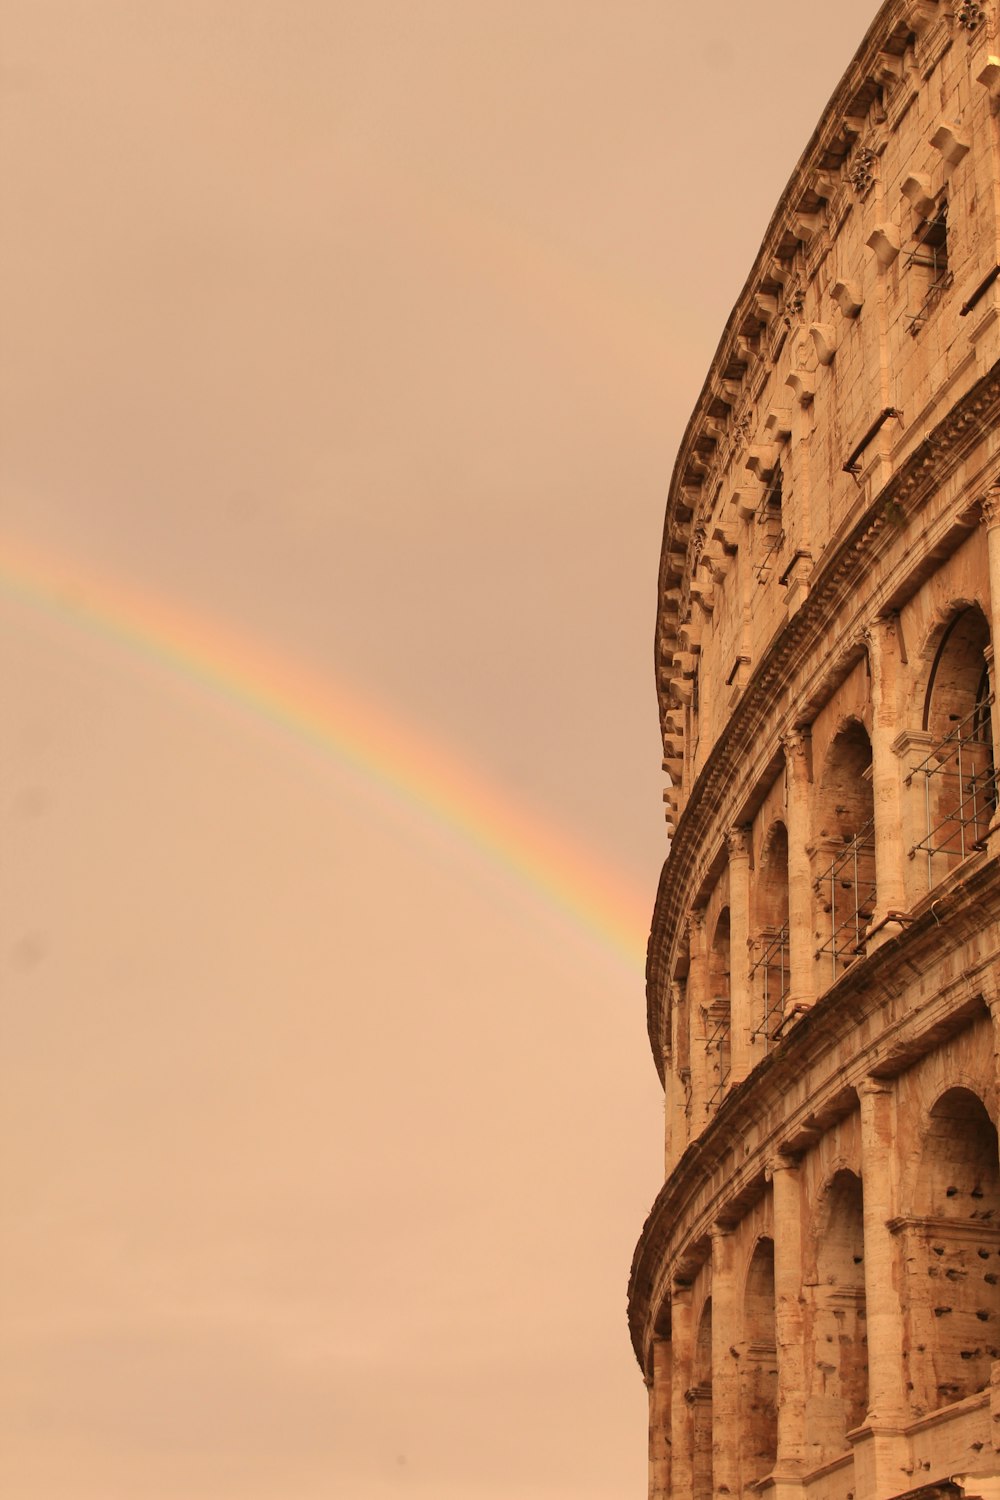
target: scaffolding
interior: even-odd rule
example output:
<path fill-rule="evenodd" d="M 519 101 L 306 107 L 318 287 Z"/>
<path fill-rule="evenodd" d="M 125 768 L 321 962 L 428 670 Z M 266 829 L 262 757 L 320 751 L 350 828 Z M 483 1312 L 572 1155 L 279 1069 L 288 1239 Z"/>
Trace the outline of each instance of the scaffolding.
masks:
<path fill-rule="evenodd" d="M 831 965 L 831 982 L 863 952 L 865 932 L 874 912 L 876 897 L 874 818 L 870 818 L 844 846 L 815 881 L 818 896 L 825 904 L 829 919 L 829 938 L 816 950 L 817 959 L 829 955 Z"/>
<path fill-rule="evenodd" d="M 785 535 L 781 522 L 782 513 L 783 481 L 782 471 L 780 465 L 775 468 L 773 477 L 756 514 L 757 525 L 763 528 L 764 552 L 755 565 L 755 575 L 758 583 L 765 583 L 774 566 L 774 560 L 785 542 Z"/>
<path fill-rule="evenodd" d="M 749 979 L 754 993 L 760 987 L 762 1002 L 762 1020 L 752 1033 L 753 1040 L 762 1040 L 765 1053 L 775 1041 L 783 1018 L 786 998 L 789 992 L 788 927 L 786 923 L 777 932 L 761 935 L 764 948 L 750 970 Z"/>
<path fill-rule="evenodd" d="M 946 871 L 983 847 L 997 802 L 996 774 L 993 762 L 991 730 L 992 695 L 981 697 L 968 715 L 955 721 L 953 729 L 929 751 L 925 759 L 906 776 L 906 786 L 922 787 L 925 835 L 909 851 L 910 859 L 925 854 L 928 890 Z"/>
<path fill-rule="evenodd" d="M 731 1017 L 729 1000 L 724 997 L 716 997 L 709 1013 L 709 1021 L 715 1023 L 707 1036 L 706 1051 L 708 1058 L 715 1054 L 716 1085 L 708 1100 L 709 1109 L 717 1108 L 728 1086 L 731 1069 Z"/>
<path fill-rule="evenodd" d="M 952 274 L 948 267 L 947 246 L 947 203 L 942 203 L 933 218 L 925 222 L 915 237 L 915 246 L 904 259 L 904 270 L 915 264 L 929 272 L 928 284 L 920 306 L 915 314 L 908 314 L 911 336 L 916 336 L 926 321 L 935 303 L 952 282 Z"/>

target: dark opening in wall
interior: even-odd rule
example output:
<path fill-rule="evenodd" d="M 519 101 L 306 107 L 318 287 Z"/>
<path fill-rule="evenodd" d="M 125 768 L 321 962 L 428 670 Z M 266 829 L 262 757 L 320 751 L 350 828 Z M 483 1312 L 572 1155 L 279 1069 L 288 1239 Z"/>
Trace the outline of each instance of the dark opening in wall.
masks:
<path fill-rule="evenodd" d="M 852 718 L 838 731 L 827 754 L 816 801 L 816 862 L 819 867 L 815 879 L 819 920 L 817 956 L 820 965 L 818 980 L 821 989 L 833 981 L 862 952 L 866 930 L 874 911 L 876 896 L 874 822 L 871 743 L 863 724 Z"/>
<path fill-rule="evenodd" d="M 774 1266 L 774 1244 L 769 1237 L 758 1240 L 747 1275 L 744 1302 L 744 1348 L 741 1373 L 740 1466 L 742 1475 L 750 1482 L 763 1478 L 773 1468 L 777 1454 L 777 1375 Z"/>
<path fill-rule="evenodd" d="M 863 1423 L 868 1403 L 866 1303 L 865 1299 L 863 1203 L 862 1183 L 858 1175 L 844 1168 L 834 1175 L 818 1205 L 816 1221 L 817 1281 L 815 1296 L 815 1369 L 808 1411 L 808 1430 L 816 1463 L 826 1462 L 848 1450 L 847 1432 Z"/>
<path fill-rule="evenodd" d="M 906 258 L 905 268 L 914 268 L 925 277 L 917 312 L 909 314 L 911 335 L 915 336 L 919 333 L 937 300 L 951 283 L 952 278 L 948 263 L 948 200 L 942 200 L 931 214 L 921 222 L 914 236 L 913 246 Z"/>
<path fill-rule="evenodd" d="M 910 853 L 925 863 L 928 888 L 962 860 L 983 846 L 996 803 L 996 791 L 991 714 L 992 706 L 987 655 L 990 642 L 989 628 L 981 608 L 972 604 L 956 612 L 941 635 L 930 670 L 923 712 L 923 729 L 929 741 L 924 759 L 906 776 L 910 794 L 919 798 L 918 821 L 924 832 Z"/>
<path fill-rule="evenodd" d="M 750 980 L 755 1014 L 754 1037 L 766 1049 L 773 1040 L 783 1017 L 785 1001 L 789 988 L 788 945 L 788 837 L 785 825 L 780 819 L 771 826 L 764 843 L 758 867 L 755 891 L 755 926 Z"/>

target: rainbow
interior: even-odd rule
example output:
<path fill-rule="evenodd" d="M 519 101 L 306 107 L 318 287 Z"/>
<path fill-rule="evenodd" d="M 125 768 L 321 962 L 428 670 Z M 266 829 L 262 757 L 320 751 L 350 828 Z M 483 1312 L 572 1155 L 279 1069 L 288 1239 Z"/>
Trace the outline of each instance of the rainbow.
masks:
<path fill-rule="evenodd" d="M 271 650 L 265 643 L 232 634 L 222 625 L 142 589 L 99 575 L 13 539 L 0 537 L 0 589 L 7 597 L 99 636 L 223 696 L 324 751 L 350 772 L 465 842 L 510 878 L 533 891 L 635 970 L 643 965 L 648 902 L 626 878 L 411 725 L 400 722 L 347 686 Z"/>

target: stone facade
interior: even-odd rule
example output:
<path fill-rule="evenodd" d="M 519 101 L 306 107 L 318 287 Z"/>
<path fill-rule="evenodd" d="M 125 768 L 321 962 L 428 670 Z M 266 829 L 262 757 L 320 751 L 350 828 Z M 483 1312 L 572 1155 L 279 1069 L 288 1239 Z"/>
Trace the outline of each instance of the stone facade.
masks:
<path fill-rule="evenodd" d="M 1000 1497 L 1000 1162 L 997 1139 L 1000 1002 L 1000 836 L 995 777 L 1000 711 L 994 704 L 993 640 L 1000 629 L 1000 22 L 997 3 L 890 0 L 881 9 L 797 165 L 724 333 L 681 446 L 669 494 L 660 577 L 656 651 L 671 846 L 657 893 L 648 958 L 648 1036 L 666 1092 L 666 1178 L 636 1248 L 629 1291 L 631 1336 L 649 1390 L 650 1496 L 882 1500 L 907 1494 Z"/>

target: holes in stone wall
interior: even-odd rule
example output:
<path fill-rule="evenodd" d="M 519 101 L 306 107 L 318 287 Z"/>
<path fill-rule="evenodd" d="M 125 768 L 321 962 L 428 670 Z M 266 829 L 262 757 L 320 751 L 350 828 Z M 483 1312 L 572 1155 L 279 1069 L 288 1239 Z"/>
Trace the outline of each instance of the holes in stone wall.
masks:
<path fill-rule="evenodd" d="M 934 1410 L 989 1387 L 992 1361 L 1000 1356 L 1000 1171 L 996 1128 L 980 1099 L 968 1089 L 954 1088 L 943 1094 L 932 1111 L 921 1159 L 914 1205 L 915 1214 L 906 1250 L 909 1339 L 909 1378 L 916 1411 Z"/>

